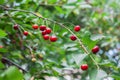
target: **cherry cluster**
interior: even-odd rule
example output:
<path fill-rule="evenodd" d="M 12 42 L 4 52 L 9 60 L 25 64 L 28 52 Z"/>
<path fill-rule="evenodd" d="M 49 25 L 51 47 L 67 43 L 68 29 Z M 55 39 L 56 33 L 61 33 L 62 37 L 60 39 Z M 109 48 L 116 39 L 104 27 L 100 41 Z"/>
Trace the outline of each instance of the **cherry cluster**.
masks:
<path fill-rule="evenodd" d="M 32 25 L 32 28 L 35 30 L 40 29 L 42 35 L 44 40 L 50 40 L 52 42 L 56 42 L 58 38 L 54 35 L 50 36 L 49 34 L 53 31 L 52 30 L 44 25 L 38 26 L 37 24 L 33 24 L 35 25 Z M 18 30 L 19 28 L 18 24 L 15 24 L 13 28 L 15 29 L 13 30 Z M 26 36 L 28 36 L 29 32 L 28 34 L 28 31 L 25 31 L 22 33 Z"/>
<path fill-rule="evenodd" d="M 50 36 L 49 34 L 53 31 L 52 30 L 44 25 L 38 26 L 37 24 L 33 24 L 35 25 L 32 25 L 32 27 L 35 31 L 36 30 L 39 28 L 43 37 L 44 40 L 50 40 L 52 42 L 56 42 L 58 38 L 54 35 Z M 96 54 L 99 50 L 99 46 L 94 46 L 96 47 L 92 48 L 91 52 L 92 50 L 92 53 Z M 87 70 L 88 68 L 88 64 L 83 64 L 79 67 L 83 70 Z M 81 29 L 82 28 L 78 25 L 77 24 L 74 28 L 75 33 L 76 32 L 79 32 Z M 74 35 L 71 35 L 70 38 L 73 42 L 74 41 L 78 38 Z M 19 28 L 18 24 L 15 24 L 13 28 L 15 29 L 13 30 L 18 30 Z M 28 35 L 28 31 L 24 31 L 23 33 L 26 37 Z M 35 61 L 35 59 L 32 60 Z"/>
<path fill-rule="evenodd" d="M 42 33 L 44 40 L 50 40 L 52 42 L 56 42 L 58 38 L 54 35 L 50 36 L 49 35 L 52 31 L 52 30 L 44 25 L 42 25 L 41 24 L 40 29 L 42 32 Z M 34 25 L 33 26 L 34 28 Z"/>

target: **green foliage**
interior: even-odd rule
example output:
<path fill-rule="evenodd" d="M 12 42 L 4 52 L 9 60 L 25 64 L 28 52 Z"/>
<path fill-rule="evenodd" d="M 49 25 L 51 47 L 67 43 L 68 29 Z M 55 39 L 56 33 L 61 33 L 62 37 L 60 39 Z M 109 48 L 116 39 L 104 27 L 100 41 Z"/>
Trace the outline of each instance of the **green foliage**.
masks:
<path fill-rule="evenodd" d="M 22 80 L 23 79 L 23 75 L 16 67 L 13 66 L 9 67 L 4 73 L 0 74 L 3 75 L 3 80 L 12 80 L 10 79 L 15 80 Z"/>
<path fill-rule="evenodd" d="M 0 69 L 4 68 L 5 67 L 3 63 L 1 61 L 0 63 Z"/>
<path fill-rule="evenodd" d="M 95 70 L 90 71 L 89 76 L 90 74 L 90 79 L 93 80 L 101 80 L 106 77 L 107 77 L 107 73 L 106 72 L 102 70 L 98 70 L 94 69 Z"/>
<path fill-rule="evenodd" d="M 85 57 L 87 57 L 87 54 L 75 54 L 77 55 L 73 55 L 73 57 L 77 65 L 79 66 Z"/>
<path fill-rule="evenodd" d="M 7 34 L 4 32 L 6 31 L 0 30 L 0 38 L 2 38 L 6 36 Z"/>

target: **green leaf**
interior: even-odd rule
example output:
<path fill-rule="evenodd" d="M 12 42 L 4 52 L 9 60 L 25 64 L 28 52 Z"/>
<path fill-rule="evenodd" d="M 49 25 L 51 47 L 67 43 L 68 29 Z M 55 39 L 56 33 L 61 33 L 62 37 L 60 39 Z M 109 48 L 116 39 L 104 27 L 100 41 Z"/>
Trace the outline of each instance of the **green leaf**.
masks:
<path fill-rule="evenodd" d="M 95 46 L 98 41 L 94 41 L 90 39 L 90 35 L 87 34 L 83 36 L 85 37 L 82 38 L 82 42 L 87 46 L 88 46 L 89 50 L 90 50 Z"/>
<path fill-rule="evenodd" d="M 7 52 L 7 50 L 3 48 L 0 48 L 0 52 Z"/>
<path fill-rule="evenodd" d="M 0 29 L 0 38 L 2 38 L 6 36 L 8 34 L 4 33 L 6 32 Z"/>
<path fill-rule="evenodd" d="M 97 74 L 97 70 L 96 69 L 92 70 L 92 68 L 89 72 L 90 80 L 95 80 L 96 74 Z"/>
<path fill-rule="evenodd" d="M 120 75 L 114 75 L 116 74 L 112 75 L 112 77 L 116 80 L 120 80 Z"/>
<path fill-rule="evenodd" d="M 98 64 L 101 66 L 109 67 L 114 66 L 114 64 L 108 60 L 104 60 L 100 63 Z"/>
<path fill-rule="evenodd" d="M 0 68 L 4 68 L 5 67 L 3 63 L 1 61 L 0 63 Z"/>
<path fill-rule="evenodd" d="M 22 2 L 22 0 L 16 0 L 16 2 Z"/>
<path fill-rule="evenodd" d="M 64 44 L 64 47 L 65 49 L 73 47 L 77 45 L 78 44 L 72 43 L 68 43 Z"/>
<path fill-rule="evenodd" d="M 13 66 L 9 67 L 4 73 L 4 80 L 12 80 L 10 79 L 15 80 L 23 80 L 23 75 L 19 70 L 19 69 Z"/>
<path fill-rule="evenodd" d="M 73 58 L 75 61 L 77 65 L 81 65 L 80 64 L 87 55 L 88 54 L 75 54 L 74 53 Z"/>
<path fill-rule="evenodd" d="M 0 76 L 0 80 L 4 80 L 3 77 L 2 73 Z"/>
<path fill-rule="evenodd" d="M 3 4 L 5 0 L 0 0 L 0 4 Z"/>
<path fill-rule="evenodd" d="M 107 75 L 108 74 L 104 71 L 100 69 L 100 70 L 93 69 L 95 70 L 92 69 L 89 73 L 90 77 L 90 80 L 103 80 L 103 77 L 104 79 Z"/>
<path fill-rule="evenodd" d="M 104 38 L 105 36 L 101 34 L 95 34 L 97 35 L 93 35 L 89 38 L 93 41 L 100 40 Z"/>
<path fill-rule="evenodd" d="M 119 68 L 118 67 L 113 64 L 115 63 L 113 63 L 108 60 L 104 60 L 100 63 L 98 64 L 101 66 L 106 67 L 110 67 L 114 69 L 114 72 L 116 70 L 117 72 Z"/>
<path fill-rule="evenodd" d="M 56 0 L 48 0 L 48 3 L 50 4 L 54 4 L 58 1 Z"/>
<path fill-rule="evenodd" d="M 74 47 L 73 48 L 69 48 L 65 51 L 77 51 L 79 49 Z"/>

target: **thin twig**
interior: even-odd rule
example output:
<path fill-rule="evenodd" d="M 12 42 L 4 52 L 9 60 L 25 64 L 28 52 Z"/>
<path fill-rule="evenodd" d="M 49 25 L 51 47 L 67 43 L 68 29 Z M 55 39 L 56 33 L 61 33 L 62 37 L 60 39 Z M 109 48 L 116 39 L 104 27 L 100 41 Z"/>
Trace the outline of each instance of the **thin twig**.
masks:
<path fill-rule="evenodd" d="M 1 60 L 5 63 L 13 65 L 17 67 L 23 71 L 24 72 L 29 72 L 27 71 L 21 67 L 17 64 L 10 60 L 4 57 L 3 56 Z"/>

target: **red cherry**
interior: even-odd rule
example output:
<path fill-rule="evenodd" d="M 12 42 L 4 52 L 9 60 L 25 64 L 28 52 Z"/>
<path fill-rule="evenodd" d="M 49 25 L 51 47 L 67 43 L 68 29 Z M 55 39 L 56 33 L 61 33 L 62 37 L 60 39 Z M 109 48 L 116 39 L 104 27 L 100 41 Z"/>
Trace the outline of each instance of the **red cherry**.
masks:
<path fill-rule="evenodd" d="M 28 31 L 24 31 L 23 35 L 24 34 L 26 37 L 28 35 Z"/>
<path fill-rule="evenodd" d="M 13 30 L 18 30 L 18 26 L 19 28 L 18 24 L 15 24 L 13 28 L 15 29 Z"/>
<path fill-rule="evenodd" d="M 45 35 L 43 36 L 44 40 L 48 40 L 49 39 L 49 35 Z"/>
<path fill-rule="evenodd" d="M 57 41 L 57 37 L 55 36 L 50 36 L 50 41 L 53 42 Z"/>
<path fill-rule="evenodd" d="M 51 33 L 51 29 L 50 28 L 46 28 L 46 30 L 45 30 L 47 34 L 50 34 Z"/>
<path fill-rule="evenodd" d="M 42 31 L 42 35 L 46 35 L 46 31 Z"/>
<path fill-rule="evenodd" d="M 78 25 L 74 27 L 74 31 L 78 32 L 79 30 L 80 32 L 81 27 Z"/>
<path fill-rule="evenodd" d="M 41 32 L 42 31 L 46 30 L 46 26 L 45 25 L 41 25 L 40 28 Z"/>
<path fill-rule="evenodd" d="M 88 69 L 88 65 L 86 64 L 82 64 L 81 67 L 82 70 L 87 70 Z"/>
<path fill-rule="evenodd" d="M 3 48 L 2 44 L 1 46 L 0 44 L 0 48 Z"/>
<path fill-rule="evenodd" d="M 97 53 L 99 50 L 99 46 L 95 46 L 92 50 L 93 53 Z"/>
<path fill-rule="evenodd" d="M 73 42 L 74 41 L 77 39 L 76 36 L 72 35 L 71 34 L 70 38 Z"/>
<path fill-rule="evenodd" d="M 33 24 L 35 25 L 32 25 L 32 28 L 36 30 L 36 28 L 37 30 L 39 26 L 37 24 Z"/>

